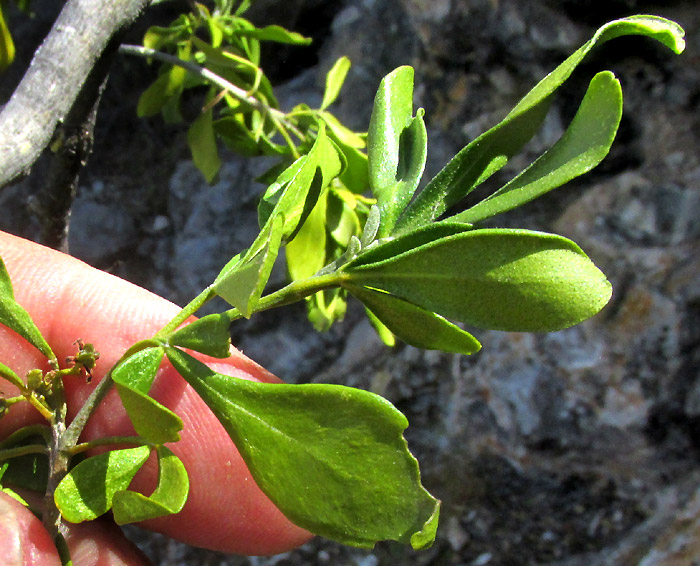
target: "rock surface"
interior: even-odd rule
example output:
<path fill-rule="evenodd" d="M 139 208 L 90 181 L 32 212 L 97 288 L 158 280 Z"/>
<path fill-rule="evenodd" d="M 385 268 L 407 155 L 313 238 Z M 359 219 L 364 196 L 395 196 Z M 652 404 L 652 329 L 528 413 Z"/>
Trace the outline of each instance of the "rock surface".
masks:
<path fill-rule="evenodd" d="M 609 44 L 594 55 L 556 102 L 542 132 L 497 180 L 502 181 L 529 163 L 562 134 L 593 72 L 614 69 L 625 92 L 625 116 L 611 156 L 594 172 L 502 219 L 498 224 L 553 231 L 574 239 L 607 274 L 615 289 L 612 302 L 599 316 L 574 328 L 547 335 L 477 332 L 485 348 L 470 358 L 400 347 L 384 349 L 355 305 L 343 322 L 324 335 L 313 332 L 300 307 L 262 315 L 233 329 L 236 345 L 288 381 L 339 382 L 380 392 L 405 412 L 411 424 L 406 436 L 422 467 L 425 485 L 444 502 L 438 540 L 432 549 L 417 553 L 392 544 L 379 544 L 371 553 L 317 540 L 294 552 L 267 559 L 223 556 L 129 530 L 158 565 L 393 565 L 397 564 L 674 566 L 691 564 L 700 554 L 700 474 L 698 470 L 700 419 L 700 84 L 700 14 L 694 0 L 659 3 L 638 0 L 563 2 L 540 0 L 319 0 L 284 11 L 287 27 L 309 26 L 315 10 L 325 18 L 318 25 L 317 61 L 281 86 L 283 106 L 320 97 L 324 73 L 338 56 L 348 54 L 354 63 L 336 111 L 349 125 L 365 130 L 374 93 L 381 77 L 400 63 L 416 67 L 416 103 L 425 108 L 430 139 L 428 177 L 458 150 L 504 115 L 530 87 L 609 19 L 633 13 L 657 13 L 679 21 L 687 31 L 687 51 L 678 58 L 648 41 L 631 39 Z M 256 229 L 254 177 L 266 167 L 228 155 L 218 183 L 208 187 L 187 159 L 183 130 L 134 118 L 133 74 L 143 72 L 139 64 L 127 60 L 115 73 L 105 96 L 95 149 L 76 204 L 71 239 L 74 254 L 181 303 L 209 282 L 224 262 L 253 239 Z M 14 187 L 2 193 L 1 228 L 32 236 L 32 222 L 22 220 L 22 191 Z M 281 2 L 265 1 L 256 14 L 261 22 L 275 17 Z"/>

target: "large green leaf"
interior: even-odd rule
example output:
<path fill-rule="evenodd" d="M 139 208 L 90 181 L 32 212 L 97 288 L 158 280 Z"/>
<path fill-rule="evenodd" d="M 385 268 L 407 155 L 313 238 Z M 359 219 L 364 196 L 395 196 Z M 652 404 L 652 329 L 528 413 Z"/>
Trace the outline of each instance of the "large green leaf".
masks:
<path fill-rule="evenodd" d="M 368 150 L 369 180 L 373 195 L 376 197 L 382 220 L 379 231 L 380 238 L 390 234 L 398 217 L 413 196 L 422 175 L 427 155 L 427 138 L 422 109 L 413 116 L 413 68 L 404 66 L 396 69 L 383 79 L 376 94 L 368 132 Z"/>
<path fill-rule="evenodd" d="M 474 223 L 505 211 L 513 209 L 589 171 L 599 164 L 608 153 L 615 137 L 622 113 L 622 93 L 619 83 L 611 72 L 598 73 L 593 79 L 574 119 L 561 139 L 530 166 L 499 190 L 467 210 L 453 217 L 453 220 Z"/>
<path fill-rule="evenodd" d="M 349 263 L 342 269 L 346 279 L 341 284 L 353 293 L 357 287 L 369 287 L 379 289 L 446 317 L 479 327 L 512 331 L 553 331 L 571 326 L 596 314 L 608 301 L 611 295 L 611 287 L 604 275 L 574 243 L 564 237 L 524 230 L 486 229 L 475 230 L 440 238 L 398 255 L 372 263 Z"/>
<path fill-rule="evenodd" d="M 501 167 L 530 140 L 539 128 L 547 113 L 552 94 L 566 81 L 577 66 L 595 46 L 617 37 L 625 35 L 643 35 L 656 39 L 677 53 L 684 49 L 683 30 L 675 22 L 654 16 L 633 16 L 611 22 L 600 28 L 592 38 L 537 84 L 500 123 L 483 134 L 462 149 L 426 187 L 411 204 L 396 224 L 396 232 L 407 231 L 436 219 Z"/>
<path fill-rule="evenodd" d="M 4 263 L 0 258 L 0 323 L 11 329 L 26 340 L 40 351 L 48 360 L 55 360 L 56 356 L 26 310 L 15 300 L 12 284 Z"/>
<path fill-rule="evenodd" d="M 146 461 L 150 453 L 149 446 L 140 446 L 135 448 L 111 451 L 86 459 L 73 468 L 59 483 L 54 494 L 54 502 L 65 520 L 74 523 L 95 519 L 110 509 L 115 493 L 126 489 L 136 473 Z"/>
<path fill-rule="evenodd" d="M 177 513 L 184 507 L 189 491 L 189 479 L 185 467 L 179 458 L 165 446 L 158 446 L 156 450 L 159 464 L 159 471 L 157 487 L 149 497 L 137 492 L 126 490 L 116 492 L 112 500 L 114 521 L 120 525 L 146 520 Z"/>
<path fill-rule="evenodd" d="M 387 539 L 410 543 L 416 548 L 429 546 L 433 541 L 438 518 L 439 504 L 420 484 L 418 464 L 408 450 L 402 434 L 408 423 L 403 415 L 384 399 L 369 392 L 337 385 L 298 385 L 258 383 L 218 374 L 184 352 L 170 348 L 166 353 L 173 365 L 193 387 L 217 416 L 235 443 L 259 486 L 291 521 L 317 534 L 356 546 L 371 547 L 375 542 Z"/>
<path fill-rule="evenodd" d="M 472 354 L 477 352 L 481 347 L 480 343 L 470 334 L 435 313 L 416 306 L 402 299 L 389 294 L 364 287 L 352 287 L 351 292 L 358 299 L 395 335 L 408 344 L 424 349 L 430 349 L 465 354 Z"/>

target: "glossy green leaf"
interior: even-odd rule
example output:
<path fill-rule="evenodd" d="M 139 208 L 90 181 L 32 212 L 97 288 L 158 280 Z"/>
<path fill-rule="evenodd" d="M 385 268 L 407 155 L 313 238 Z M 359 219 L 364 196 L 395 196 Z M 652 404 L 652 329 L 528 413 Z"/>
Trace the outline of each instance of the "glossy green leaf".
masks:
<path fill-rule="evenodd" d="M 513 331 L 553 331 L 571 326 L 596 314 L 610 299 L 611 287 L 604 275 L 574 243 L 563 237 L 524 230 L 486 229 L 475 230 L 441 238 L 395 256 L 372 263 L 349 263 L 343 270 L 347 277 L 344 285 L 350 291 L 359 286 L 379 289 L 448 318 L 483 328 Z"/>
<path fill-rule="evenodd" d="M 351 294 L 361 301 L 394 335 L 406 343 L 419 348 L 464 354 L 472 354 L 477 352 L 481 347 L 480 343 L 470 334 L 438 315 L 392 295 L 363 287 L 348 287 Z"/>
<path fill-rule="evenodd" d="M 49 360 L 55 360 L 56 356 L 26 310 L 15 300 L 12 284 L 4 263 L 0 258 L 0 323 L 12 330 L 22 337 L 36 348 Z"/>
<path fill-rule="evenodd" d="M 474 223 L 505 211 L 513 209 L 589 171 L 599 164 L 608 153 L 615 137 L 622 114 L 622 93 L 619 83 L 612 73 L 606 71 L 600 73 L 594 77 L 574 119 L 561 139 L 530 166 L 499 190 L 469 209 L 453 217 L 453 220 Z"/>
<path fill-rule="evenodd" d="M 287 44 L 298 45 L 309 45 L 313 40 L 296 32 L 289 31 L 284 28 L 277 25 L 270 25 L 263 28 L 259 28 L 243 29 L 239 30 L 238 35 L 250 38 L 254 38 L 260 41 L 270 41 Z"/>
<path fill-rule="evenodd" d="M 210 314 L 190 323 L 176 331 L 168 340 L 171 345 L 189 349 L 218 358 L 226 358 L 230 356 L 231 339 L 230 334 L 230 319 L 222 314 Z"/>
<path fill-rule="evenodd" d="M 348 57 L 344 56 L 337 60 L 329 71 L 326 76 L 325 88 L 323 98 L 320 109 L 324 110 L 336 101 L 351 65 L 351 61 Z"/>
<path fill-rule="evenodd" d="M 187 140 L 192 156 L 195 165 L 205 178 L 208 183 L 212 183 L 219 171 L 221 166 L 213 124 L 213 111 L 210 109 L 198 116 L 190 126 L 187 133 Z"/>
<path fill-rule="evenodd" d="M 600 28 L 591 39 L 536 85 L 500 123 L 477 138 L 460 151 L 426 187 L 409 206 L 396 225 L 396 232 L 403 232 L 431 222 L 460 200 L 501 167 L 530 140 L 538 130 L 547 113 L 552 94 L 566 81 L 577 66 L 596 45 L 623 35 L 644 35 L 656 39 L 677 53 L 683 50 L 683 30 L 674 22 L 653 16 L 635 16 L 611 22 Z"/>
<path fill-rule="evenodd" d="M 408 423 L 403 415 L 384 399 L 367 391 L 335 385 L 291 385 L 252 382 L 215 373 L 202 363 L 181 351 L 169 348 L 167 354 L 172 364 L 194 388 L 216 415 L 235 443 L 259 486 L 291 521 L 317 534 L 351 545 L 371 547 L 379 540 L 396 540 L 422 548 L 432 544 L 437 526 L 439 503 L 421 485 L 417 461 L 409 452 L 402 434 Z"/>
<path fill-rule="evenodd" d="M 189 491 L 189 481 L 187 473 L 182 461 L 165 446 L 158 446 L 156 450 L 158 458 L 159 468 L 158 482 L 155 490 L 149 497 L 137 492 L 126 490 L 116 492 L 113 497 L 113 514 L 115 522 L 120 525 L 156 518 L 177 513 L 184 507 Z"/>
<path fill-rule="evenodd" d="M 64 519 L 72 523 L 78 523 L 99 517 L 111 508 L 114 494 L 126 489 L 136 473 L 146 461 L 150 453 L 148 445 L 139 447 L 112 451 L 88 458 L 77 465 L 61 480 L 54 494 L 54 501 Z"/>
<path fill-rule="evenodd" d="M 422 110 L 413 115 L 413 71 L 411 67 L 404 66 L 396 69 L 383 79 L 376 94 L 368 134 L 369 182 L 381 213 L 382 220 L 378 234 L 382 237 L 390 234 L 398 217 L 412 198 L 422 175 L 427 155 L 427 139 Z"/>
<path fill-rule="evenodd" d="M 160 366 L 164 353 L 163 347 L 151 347 L 138 352 L 128 358 L 115 367 L 112 373 L 112 378 L 115 382 L 117 391 L 137 434 L 148 441 L 157 444 L 168 442 L 175 442 L 180 439 L 179 432 L 184 426 L 179 416 L 148 395 L 153 381 Z"/>

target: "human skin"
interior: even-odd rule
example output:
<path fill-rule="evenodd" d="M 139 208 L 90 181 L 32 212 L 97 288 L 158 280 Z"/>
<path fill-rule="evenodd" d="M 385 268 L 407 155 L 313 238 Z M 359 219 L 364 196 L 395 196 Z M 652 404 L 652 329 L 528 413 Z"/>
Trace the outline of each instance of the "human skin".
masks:
<path fill-rule="evenodd" d="M 0 232 L 0 253 L 12 280 L 16 299 L 30 314 L 60 360 L 76 353 L 76 340 L 92 343 L 101 354 L 90 384 L 78 376 L 64 380 L 70 421 L 96 384 L 132 343 L 150 337 L 179 311 L 177 306 L 141 288 L 91 267 L 69 256 L 10 235 Z M 263 555 L 283 552 L 304 543 L 311 536 L 308 532 L 290 523 L 257 487 L 234 445 L 218 421 L 194 391 L 166 362 L 159 371 L 151 393 L 157 400 L 178 414 L 184 423 L 180 441 L 169 446 L 187 468 L 190 479 L 190 493 L 185 507 L 179 514 L 146 522 L 143 526 L 196 546 L 232 553 Z M 84 524 L 72 527 L 68 543 L 73 550 L 94 548 L 100 552 L 83 551 L 80 560 L 73 559 L 76 566 L 123 564 L 138 566 L 148 563 L 126 541 L 113 525 L 98 521 L 93 525 Z M 11 548 L 10 544 L 19 540 L 22 547 L 43 549 L 18 564 L 45 565 L 59 564 L 56 554 L 42 542 L 47 534 L 36 519 L 18 503 L 0 493 L 0 549 Z M 83 441 L 100 437 L 134 435 L 133 429 L 115 391 L 111 391 L 88 423 L 81 437 Z M 46 368 L 46 361 L 38 351 L 10 330 L 0 325 L 0 361 L 22 376 L 32 368 Z M 278 379 L 234 349 L 225 361 L 199 356 L 218 372 L 254 380 L 272 382 Z M 17 403 L 0 420 L 0 440 L 21 426 L 42 421 L 42 417 L 27 403 Z M 149 494 L 155 485 L 157 468 L 150 460 L 129 488 Z M 11 385 L 3 381 L 0 390 L 7 397 L 17 394 Z"/>

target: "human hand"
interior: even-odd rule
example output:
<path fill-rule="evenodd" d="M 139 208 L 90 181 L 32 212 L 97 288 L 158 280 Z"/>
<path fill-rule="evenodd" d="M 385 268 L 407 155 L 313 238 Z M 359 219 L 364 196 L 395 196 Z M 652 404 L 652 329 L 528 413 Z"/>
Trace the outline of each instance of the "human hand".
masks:
<path fill-rule="evenodd" d="M 143 289 L 91 267 L 71 257 L 16 237 L 0 233 L 0 256 L 4 260 L 13 283 L 16 300 L 28 311 L 60 360 L 75 353 L 77 338 L 93 344 L 101 356 L 90 384 L 79 378 L 66 378 L 65 385 L 70 421 L 96 384 L 131 344 L 151 336 L 178 312 L 178 307 Z M 272 554 L 286 551 L 307 541 L 311 534 L 290 523 L 258 488 L 228 435 L 209 409 L 190 387 L 166 362 L 155 380 L 151 395 L 180 416 L 184 424 L 180 441 L 170 447 L 187 468 L 190 479 L 190 494 L 184 509 L 178 514 L 145 522 L 142 526 L 190 544 L 220 551 L 247 554 Z M 9 549 L 4 563 L 44 566 L 60 564 L 48 534 L 31 512 L 5 494 L 0 494 L 0 549 Z M 126 540 L 116 526 L 104 519 L 90 523 L 69 526 L 68 542 L 75 566 L 119 565 L 139 566 L 148 563 Z M 133 429 L 115 391 L 111 391 L 86 426 L 82 439 L 131 435 Z M 31 369 L 45 366 L 45 359 L 30 345 L 4 326 L 0 326 L 0 360 L 21 376 Z M 278 379 L 237 351 L 224 361 L 200 357 L 218 372 L 261 381 L 273 381 Z M 0 440 L 22 426 L 41 421 L 42 417 L 27 403 L 14 404 L 0 422 Z M 155 486 L 157 469 L 149 462 L 135 478 L 130 488 L 149 494 Z M 3 382 L 1 391 L 8 397 L 16 394 L 11 385 Z"/>

